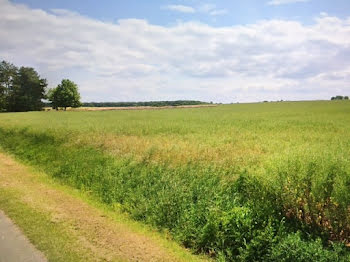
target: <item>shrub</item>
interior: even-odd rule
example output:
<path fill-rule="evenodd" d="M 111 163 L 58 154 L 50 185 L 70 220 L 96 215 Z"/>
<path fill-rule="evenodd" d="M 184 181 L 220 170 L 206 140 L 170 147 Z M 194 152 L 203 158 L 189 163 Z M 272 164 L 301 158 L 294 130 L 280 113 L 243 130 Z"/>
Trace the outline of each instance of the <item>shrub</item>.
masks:
<path fill-rule="evenodd" d="M 283 239 L 273 247 L 269 256 L 266 260 L 273 262 L 307 262 L 314 261 L 321 262 L 348 261 L 348 257 L 344 256 L 345 249 L 339 245 L 335 245 L 330 249 L 328 250 L 324 248 L 320 239 L 313 240 L 307 241 L 301 239 L 301 235 L 299 232 L 294 234 L 290 234 Z"/>

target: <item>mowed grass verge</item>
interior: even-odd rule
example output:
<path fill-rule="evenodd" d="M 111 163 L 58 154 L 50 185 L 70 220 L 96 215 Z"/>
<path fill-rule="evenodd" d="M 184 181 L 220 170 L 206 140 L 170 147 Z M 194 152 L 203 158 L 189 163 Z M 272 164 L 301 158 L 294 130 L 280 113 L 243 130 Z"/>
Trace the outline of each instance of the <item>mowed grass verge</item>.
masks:
<path fill-rule="evenodd" d="M 166 235 L 161 235 L 153 230 L 132 221 L 117 210 L 111 211 L 104 205 L 95 201 L 85 194 L 55 182 L 44 173 L 35 171 L 19 163 L 0 152 L 0 208 L 16 223 L 35 246 L 43 252 L 49 261 L 201 261 L 200 257 L 195 257 L 175 243 L 167 239 Z"/>
<path fill-rule="evenodd" d="M 235 261 L 311 261 L 348 261 L 347 247 L 350 232 L 349 211 L 350 196 L 348 188 L 350 184 L 349 153 L 350 147 L 349 124 L 350 104 L 346 102 L 298 102 L 232 105 L 213 108 L 149 111 L 115 112 L 48 112 L 0 115 L 0 143 L 3 148 L 25 161 L 40 168 L 55 178 L 88 193 L 111 207 L 118 207 L 137 219 L 169 232 L 176 240 L 198 252 L 203 252 L 220 260 Z"/>

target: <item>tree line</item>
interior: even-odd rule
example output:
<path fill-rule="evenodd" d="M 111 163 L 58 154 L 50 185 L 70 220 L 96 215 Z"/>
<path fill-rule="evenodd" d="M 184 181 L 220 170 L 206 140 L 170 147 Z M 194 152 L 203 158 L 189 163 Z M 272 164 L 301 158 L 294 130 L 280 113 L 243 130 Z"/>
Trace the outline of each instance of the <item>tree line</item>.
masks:
<path fill-rule="evenodd" d="M 77 85 L 73 82 L 65 78 L 56 88 L 49 89 L 47 88 L 48 84 L 46 79 L 42 78 L 34 68 L 30 67 L 18 67 L 6 61 L 2 61 L 0 64 L 0 111 L 14 112 L 35 111 L 42 110 L 45 105 L 44 100 L 49 100 L 52 105 L 55 109 L 71 107 L 77 107 L 81 106 L 80 100 L 80 96 Z"/>
<path fill-rule="evenodd" d="M 82 103 L 82 106 L 87 107 L 130 107 L 149 106 L 156 107 L 169 106 L 173 106 L 192 105 L 196 105 L 207 104 L 209 103 L 193 100 L 178 100 L 176 101 L 158 101 L 138 102 L 92 102 Z"/>
<path fill-rule="evenodd" d="M 57 110 L 61 108 L 65 110 L 68 107 L 78 107 L 82 106 L 89 107 L 127 107 L 150 106 L 154 107 L 169 106 L 195 105 L 208 104 L 204 102 L 191 100 L 163 101 L 135 102 L 95 102 L 81 103 L 77 85 L 69 79 L 63 79 L 59 85 L 55 88 L 47 89 L 48 84 L 46 79 L 42 78 L 34 68 L 30 67 L 18 67 L 6 61 L 2 61 L 0 64 L 0 112 L 13 112 L 36 111 L 42 110 L 46 106 L 51 107 Z"/>
<path fill-rule="evenodd" d="M 43 105 L 42 99 L 45 99 L 45 95 L 47 84 L 46 79 L 40 78 L 39 74 L 31 67 L 22 67 L 18 68 L 12 64 L 5 61 L 0 62 L 0 111 L 11 111 L 15 112 L 24 111 L 32 111 L 41 110 Z"/>
<path fill-rule="evenodd" d="M 349 100 L 349 97 L 347 96 L 343 96 L 337 95 L 339 96 L 332 97 L 331 100 Z"/>

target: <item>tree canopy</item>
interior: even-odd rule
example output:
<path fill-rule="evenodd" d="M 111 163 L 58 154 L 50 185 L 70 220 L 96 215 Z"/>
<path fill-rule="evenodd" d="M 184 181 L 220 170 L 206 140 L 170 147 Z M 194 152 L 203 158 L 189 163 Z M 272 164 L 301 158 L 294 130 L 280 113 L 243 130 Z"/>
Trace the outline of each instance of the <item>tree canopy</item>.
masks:
<path fill-rule="evenodd" d="M 331 98 L 331 100 L 349 100 L 349 97 L 347 96 L 342 96 L 338 95 L 336 96 Z"/>
<path fill-rule="evenodd" d="M 55 88 L 49 90 L 48 94 L 48 98 L 52 103 L 52 107 L 57 110 L 60 106 L 66 110 L 67 107 L 77 107 L 81 106 L 80 97 L 80 95 L 78 91 L 78 86 L 72 81 L 68 79 L 63 79 L 61 83 Z"/>
<path fill-rule="evenodd" d="M 43 106 L 43 102 L 42 101 L 45 97 L 45 93 L 47 85 L 46 79 L 42 79 L 37 72 L 33 68 L 29 67 L 22 67 L 18 68 L 12 64 L 5 61 L 0 62 L 0 111 L 16 111 L 14 112 L 41 110 Z"/>

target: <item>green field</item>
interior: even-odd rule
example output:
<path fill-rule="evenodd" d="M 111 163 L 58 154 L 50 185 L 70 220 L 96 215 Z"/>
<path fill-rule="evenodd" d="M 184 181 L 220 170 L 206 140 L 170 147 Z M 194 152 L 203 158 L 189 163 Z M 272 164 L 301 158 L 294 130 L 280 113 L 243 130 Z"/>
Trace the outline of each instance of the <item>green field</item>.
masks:
<path fill-rule="evenodd" d="M 44 171 L 59 181 L 88 192 L 104 203 L 122 209 L 136 219 L 168 232 L 179 242 L 198 253 L 205 253 L 221 261 L 349 261 L 350 217 L 350 101 L 316 101 L 312 102 L 285 102 L 225 105 L 208 108 L 88 112 L 50 112 L 6 113 L 0 114 L 0 145 L 3 150 Z"/>

